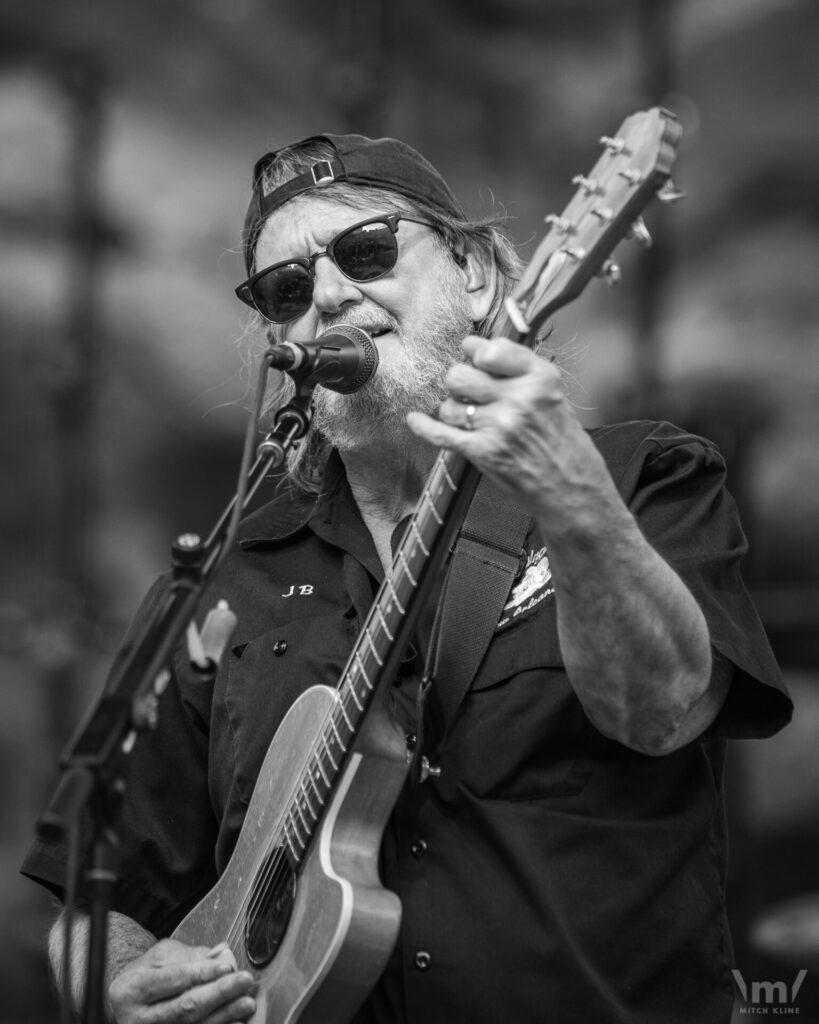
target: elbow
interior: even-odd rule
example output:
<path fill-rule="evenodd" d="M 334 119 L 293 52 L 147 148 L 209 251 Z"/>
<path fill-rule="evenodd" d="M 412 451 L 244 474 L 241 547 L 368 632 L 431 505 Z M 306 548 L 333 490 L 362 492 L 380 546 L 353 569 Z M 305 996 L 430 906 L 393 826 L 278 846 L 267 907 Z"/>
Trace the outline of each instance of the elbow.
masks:
<path fill-rule="evenodd" d="M 669 728 L 663 732 L 657 731 L 652 733 L 642 732 L 627 738 L 624 744 L 637 752 L 647 756 L 657 758 L 668 756 L 690 743 L 695 737 L 688 734 L 687 730 L 680 728 Z"/>
<path fill-rule="evenodd" d="M 647 699 L 644 690 L 641 699 L 621 703 L 616 714 L 596 726 L 608 737 L 641 754 L 652 757 L 668 756 L 698 739 L 713 722 L 723 705 L 728 689 L 727 681 L 712 677 L 710 671 L 706 673 L 699 672 L 677 679 L 674 685 L 657 690 L 656 684 L 649 689 L 653 699 Z"/>

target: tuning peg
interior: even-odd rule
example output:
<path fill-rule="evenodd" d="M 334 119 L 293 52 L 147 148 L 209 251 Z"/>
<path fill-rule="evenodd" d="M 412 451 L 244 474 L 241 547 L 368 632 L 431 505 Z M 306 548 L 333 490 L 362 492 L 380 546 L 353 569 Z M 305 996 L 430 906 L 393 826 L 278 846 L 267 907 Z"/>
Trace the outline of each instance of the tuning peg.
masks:
<path fill-rule="evenodd" d="M 572 179 L 572 184 L 582 188 L 586 195 L 591 195 L 602 194 L 603 190 L 600 186 L 597 180 L 581 174 L 577 174 Z"/>
<path fill-rule="evenodd" d="M 603 278 L 609 286 L 613 287 L 619 284 L 622 276 L 620 267 L 614 260 L 608 259 L 603 263 L 597 276 Z"/>
<path fill-rule="evenodd" d="M 638 168 L 622 168 L 617 171 L 618 176 L 624 178 L 627 182 L 633 186 L 635 186 L 641 183 L 643 179 L 643 174 Z"/>
<path fill-rule="evenodd" d="M 545 217 L 545 223 L 549 224 L 556 232 L 566 235 L 572 232 L 573 227 L 569 219 L 556 214 L 550 214 Z"/>
<path fill-rule="evenodd" d="M 642 245 L 647 248 L 651 247 L 652 243 L 652 239 L 650 234 L 642 217 L 637 217 L 631 226 L 629 233 L 631 237 Z"/>
<path fill-rule="evenodd" d="M 601 222 L 608 223 L 614 219 L 614 212 L 611 207 L 605 206 L 596 206 L 590 211 L 592 215 L 597 217 Z"/>
<path fill-rule="evenodd" d="M 680 200 L 686 198 L 686 193 L 676 187 L 670 178 L 665 184 L 661 191 L 657 193 L 657 199 L 664 203 L 672 203 Z"/>
<path fill-rule="evenodd" d="M 607 149 L 612 155 L 617 155 L 623 152 L 627 146 L 624 138 L 620 137 L 601 136 L 599 139 L 599 143 Z"/>

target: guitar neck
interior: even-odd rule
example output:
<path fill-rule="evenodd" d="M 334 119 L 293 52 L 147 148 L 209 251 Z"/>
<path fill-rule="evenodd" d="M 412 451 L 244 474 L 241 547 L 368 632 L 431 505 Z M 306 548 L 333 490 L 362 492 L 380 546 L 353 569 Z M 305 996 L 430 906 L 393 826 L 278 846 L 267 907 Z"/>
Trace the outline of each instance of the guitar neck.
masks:
<path fill-rule="evenodd" d="M 287 843 L 291 859 L 297 865 L 306 854 L 323 811 L 335 790 L 348 754 L 362 726 L 377 691 L 394 679 L 405 647 L 463 519 L 480 479 L 480 472 L 462 456 L 449 450 L 439 452 L 420 500 L 345 667 L 338 688 L 339 698 L 311 751 L 286 816 Z"/>

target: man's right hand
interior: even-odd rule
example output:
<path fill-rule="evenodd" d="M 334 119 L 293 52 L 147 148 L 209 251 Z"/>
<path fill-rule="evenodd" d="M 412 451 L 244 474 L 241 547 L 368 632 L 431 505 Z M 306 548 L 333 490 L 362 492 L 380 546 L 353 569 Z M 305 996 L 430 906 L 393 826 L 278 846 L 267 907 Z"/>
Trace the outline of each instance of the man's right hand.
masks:
<path fill-rule="evenodd" d="M 117 1024 L 232 1024 L 244 1021 L 251 1017 L 256 1008 L 254 978 L 249 972 L 237 970 L 236 960 L 228 946 L 221 944 L 215 947 L 191 947 L 171 939 L 164 939 L 124 967 L 111 983 L 108 994 L 111 1013 Z"/>

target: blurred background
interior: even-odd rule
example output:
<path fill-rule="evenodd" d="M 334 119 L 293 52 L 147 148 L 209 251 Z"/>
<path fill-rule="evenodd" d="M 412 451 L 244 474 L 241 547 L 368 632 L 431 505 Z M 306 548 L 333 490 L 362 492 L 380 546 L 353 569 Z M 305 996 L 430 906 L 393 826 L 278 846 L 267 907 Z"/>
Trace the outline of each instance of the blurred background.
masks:
<path fill-rule="evenodd" d="M 472 214 L 501 206 L 525 255 L 541 236 L 543 215 L 561 210 L 572 195 L 571 176 L 594 165 L 600 134 L 611 134 L 631 111 L 660 103 L 677 112 L 685 128 L 674 178 L 688 199 L 645 215 L 656 244 L 645 253 L 632 243 L 619 249 L 624 284 L 616 290 L 594 281 L 580 300 L 557 315 L 554 326 L 575 380 L 573 396 L 589 426 L 626 417 L 661 416 L 716 439 L 729 459 L 730 481 L 753 546 L 745 573 L 799 708 L 795 723 L 773 741 L 734 745 L 727 775 L 733 851 L 729 898 L 739 967 L 746 982 L 806 978 L 795 1002 L 802 1020 L 819 1020 L 819 754 L 819 533 L 819 189 L 819 5 L 813 0 L 328 0 L 299 5 L 277 0 L 6 0 L 0 11 L 0 396 L 3 487 L 0 493 L 0 765 L 4 782 L 0 813 L 0 1021 L 55 1021 L 43 951 L 50 899 L 16 873 L 71 729 L 96 693 L 120 636 L 150 580 L 169 563 L 169 541 L 182 530 L 207 531 L 233 492 L 247 405 L 240 347 L 243 313 L 231 290 L 245 276 L 237 250 L 253 161 L 265 150 L 320 131 L 395 135 L 418 147 L 439 167 Z"/>

